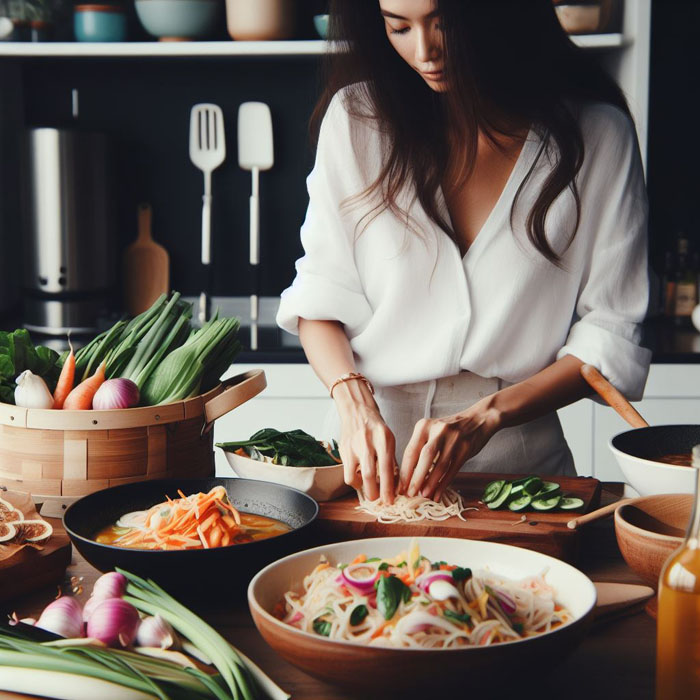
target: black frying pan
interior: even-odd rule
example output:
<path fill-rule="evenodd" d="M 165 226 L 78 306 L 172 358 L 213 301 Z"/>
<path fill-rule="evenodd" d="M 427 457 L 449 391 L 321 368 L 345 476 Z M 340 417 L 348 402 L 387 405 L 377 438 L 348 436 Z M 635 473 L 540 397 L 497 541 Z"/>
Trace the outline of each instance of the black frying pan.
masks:
<path fill-rule="evenodd" d="M 155 580 L 168 591 L 186 600 L 221 602 L 223 596 L 244 594 L 249 580 L 263 566 L 285 555 L 308 546 L 309 525 L 317 518 L 318 504 L 311 497 L 297 490 L 275 483 L 233 478 L 211 478 L 207 479 L 167 479 L 138 482 L 110 488 L 85 496 L 68 507 L 63 518 L 64 526 L 74 545 L 87 561 L 100 571 L 106 572 L 118 567 Z M 293 528 L 291 532 L 273 538 L 232 546 L 198 550 L 166 551 L 138 550 L 97 543 L 92 539 L 99 530 L 114 522 L 124 513 L 146 509 L 165 500 L 166 495 L 177 499 L 179 488 L 187 495 L 200 491 L 205 492 L 220 484 L 225 487 L 232 504 L 239 510 L 281 520 Z"/>

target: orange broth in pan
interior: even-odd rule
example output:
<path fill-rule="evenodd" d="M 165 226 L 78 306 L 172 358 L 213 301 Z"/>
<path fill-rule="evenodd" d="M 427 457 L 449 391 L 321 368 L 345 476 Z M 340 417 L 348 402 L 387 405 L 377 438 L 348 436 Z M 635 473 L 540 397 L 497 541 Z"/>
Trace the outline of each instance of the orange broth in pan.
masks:
<path fill-rule="evenodd" d="M 278 520 L 264 516 L 242 512 L 240 512 L 241 523 L 240 525 L 241 531 L 233 537 L 230 546 L 271 538 L 289 532 L 293 528 Z M 98 531 L 94 538 L 97 543 L 137 549 L 144 549 L 140 546 L 119 543 L 115 540 L 136 529 L 117 526 L 115 522 Z M 189 547 L 186 549 L 201 549 L 205 548 L 201 545 Z"/>

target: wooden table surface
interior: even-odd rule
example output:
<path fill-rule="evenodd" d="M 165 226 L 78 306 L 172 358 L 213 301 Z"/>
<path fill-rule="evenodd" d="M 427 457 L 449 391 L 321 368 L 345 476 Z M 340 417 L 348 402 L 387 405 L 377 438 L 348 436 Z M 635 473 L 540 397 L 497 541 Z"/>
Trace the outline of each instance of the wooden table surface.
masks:
<path fill-rule="evenodd" d="M 585 641 L 558 667 L 532 668 L 532 677 L 499 689 L 498 679 L 494 679 L 493 693 L 488 699 L 533 697 L 578 699 L 607 698 L 644 700 L 654 698 L 655 648 L 655 621 L 643 612 L 636 612 L 612 620 L 596 622 Z M 255 628 L 245 603 L 231 602 L 205 617 L 227 638 L 252 659 L 279 685 L 290 693 L 295 700 L 348 700 L 360 697 L 365 700 L 373 697 L 367 693 L 358 694 L 318 681 L 286 662 L 268 647 Z M 612 519 L 608 518 L 584 527 L 579 567 L 595 582 L 643 583 L 625 564 L 616 545 Z M 10 606 L 20 617 L 35 616 L 56 594 L 56 589 L 42 591 L 14 600 Z M 85 600 L 99 574 L 74 550 L 72 565 L 68 569 L 64 592 L 70 592 L 70 576 L 83 577 L 84 593 L 79 597 Z M 24 696 L 0 692 L 0 697 L 17 699 Z M 465 689 L 469 689 L 469 679 L 465 679 Z M 402 700 L 411 696 L 402 692 Z M 604 490 L 603 505 L 607 501 Z"/>

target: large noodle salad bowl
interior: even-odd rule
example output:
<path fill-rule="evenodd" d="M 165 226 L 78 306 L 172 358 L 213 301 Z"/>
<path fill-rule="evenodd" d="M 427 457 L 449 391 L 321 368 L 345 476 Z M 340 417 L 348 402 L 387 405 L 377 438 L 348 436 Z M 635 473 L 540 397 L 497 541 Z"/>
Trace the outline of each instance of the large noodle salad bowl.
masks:
<path fill-rule="evenodd" d="M 248 602 L 256 626 L 269 645 L 288 661 L 314 676 L 345 687 L 370 690 L 412 690 L 452 685 L 466 689 L 486 684 L 493 688 L 494 679 L 502 680 L 506 675 L 526 669 L 545 669 L 571 651 L 584 638 L 596 601 L 595 587 L 588 577 L 568 564 L 537 552 L 492 542 L 433 537 L 416 538 L 387 537 L 351 541 L 322 546 L 287 556 L 261 570 L 252 580 L 248 589 Z M 455 583 L 470 569 L 477 578 L 483 573 L 513 582 L 543 575 L 545 584 L 552 589 L 557 606 L 568 612 L 568 621 L 547 632 L 492 644 L 442 648 L 377 646 L 344 638 L 334 639 L 337 628 L 344 634 L 348 624 L 330 630 L 324 623 L 329 619 L 320 608 L 313 631 L 304 631 L 282 621 L 285 594 L 289 591 L 304 593 L 303 580 L 325 559 L 332 571 L 332 581 L 340 576 L 345 586 L 344 572 L 355 580 L 357 569 L 339 570 L 338 565 L 349 564 L 363 555 L 377 567 L 376 557 L 385 574 L 392 569 L 383 566 L 386 560 L 394 560 L 400 552 L 411 552 L 415 543 L 426 562 L 425 569 L 435 567 L 435 576 L 450 572 L 446 565 L 441 569 L 440 562 L 461 567 Z M 369 606 L 381 608 L 379 591 L 374 598 L 368 588 Z M 399 608 L 391 621 L 398 630 L 400 624 Z M 435 583 L 429 583 L 429 591 L 438 597 Z M 401 599 L 401 583 L 395 586 L 397 597 Z M 329 600 L 321 590 L 322 607 Z M 440 577 L 442 588 L 452 585 Z M 368 613 L 359 610 L 358 618 L 367 617 Z M 421 588 L 426 578 L 424 573 L 420 582 Z M 419 594 L 414 590 L 412 594 L 419 601 Z M 356 598 L 350 605 L 358 608 Z"/>

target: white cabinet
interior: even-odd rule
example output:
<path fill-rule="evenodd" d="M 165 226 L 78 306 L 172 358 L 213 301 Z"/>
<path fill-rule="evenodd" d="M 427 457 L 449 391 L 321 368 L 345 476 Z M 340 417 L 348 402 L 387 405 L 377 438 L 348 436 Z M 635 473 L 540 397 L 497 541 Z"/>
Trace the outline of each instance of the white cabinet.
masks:
<path fill-rule="evenodd" d="M 234 365 L 226 376 L 230 376 L 259 367 L 265 370 L 268 388 L 261 394 L 216 422 L 214 430 L 215 442 L 245 439 L 261 428 L 272 427 L 282 430 L 300 428 L 320 438 L 329 437 L 323 434 L 325 417 L 332 405 L 325 388 L 307 363 L 291 364 Z M 608 447 L 609 439 L 630 427 L 611 409 L 587 398 L 559 411 L 564 432 L 573 453 L 578 473 L 609 481 L 622 481 L 623 477 Z M 675 423 L 697 423 L 700 418 L 700 365 L 654 364 L 651 368 L 644 399 L 634 406 L 651 425 Z M 216 449 L 216 469 L 218 475 L 230 475 L 230 469 L 222 452 Z"/>

